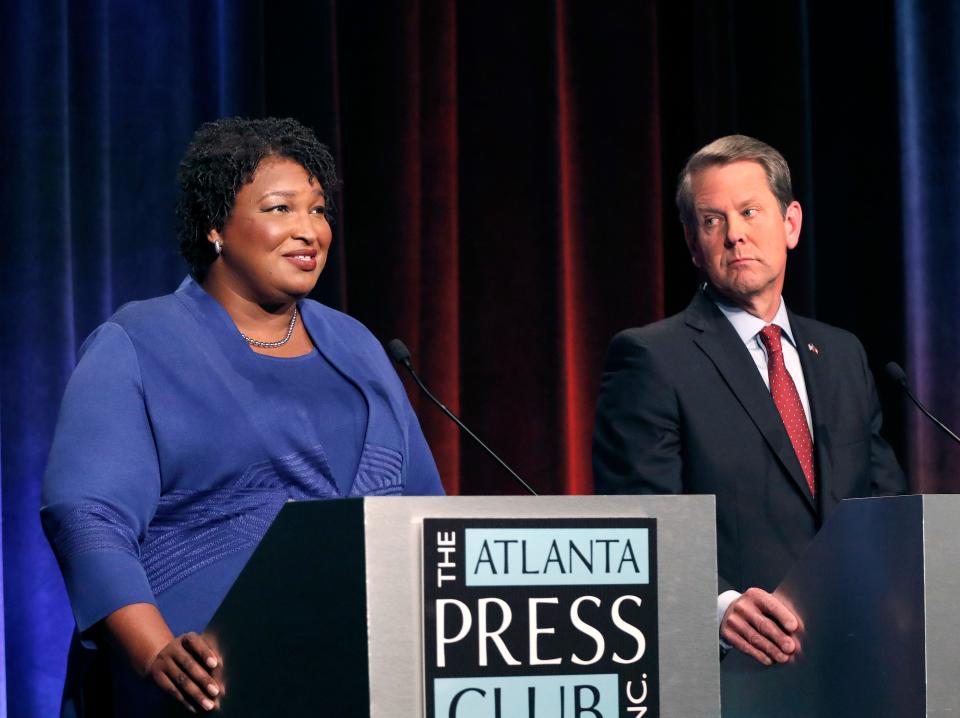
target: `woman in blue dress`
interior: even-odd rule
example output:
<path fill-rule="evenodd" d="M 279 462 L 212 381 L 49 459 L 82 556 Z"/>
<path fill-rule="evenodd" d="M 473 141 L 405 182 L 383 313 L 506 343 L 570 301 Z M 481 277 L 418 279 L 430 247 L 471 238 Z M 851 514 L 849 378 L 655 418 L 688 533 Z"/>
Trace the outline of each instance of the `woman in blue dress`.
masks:
<path fill-rule="evenodd" d="M 293 120 L 231 118 L 201 126 L 180 166 L 180 246 L 191 273 L 173 294 L 123 306 L 85 341 L 64 397 L 43 488 L 42 522 L 61 566 L 76 621 L 62 709 L 62 716 L 142 715 L 166 693 L 192 712 L 207 712 L 218 705 L 220 656 L 200 635 L 285 500 L 370 495 L 443 494 L 436 467 L 398 377 L 377 340 L 357 321 L 306 298 L 317 282 L 331 244 L 330 212 L 337 181 L 332 157 L 308 129 Z"/>

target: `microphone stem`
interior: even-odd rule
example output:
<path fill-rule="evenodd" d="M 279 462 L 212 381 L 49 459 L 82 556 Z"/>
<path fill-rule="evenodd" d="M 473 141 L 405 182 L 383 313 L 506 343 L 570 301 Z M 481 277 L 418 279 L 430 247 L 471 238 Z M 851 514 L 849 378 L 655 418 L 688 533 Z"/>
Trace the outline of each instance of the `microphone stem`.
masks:
<path fill-rule="evenodd" d="M 930 412 L 925 407 L 913 394 L 905 381 L 902 381 L 901 385 L 908 396 L 922 412 L 956 442 L 960 444 L 960 438 Z"/>
<path fill-rule="evenodd" d="M 538 496 L 537 492 L 531 487 L 517 474 L 455 415 L 440 401 L 432 394 L 413 368 L 408 358 L 402 362 L 421 390 L 432 401 L 463 431 L 472 439 L 505 470 L 531 495 Z"/>

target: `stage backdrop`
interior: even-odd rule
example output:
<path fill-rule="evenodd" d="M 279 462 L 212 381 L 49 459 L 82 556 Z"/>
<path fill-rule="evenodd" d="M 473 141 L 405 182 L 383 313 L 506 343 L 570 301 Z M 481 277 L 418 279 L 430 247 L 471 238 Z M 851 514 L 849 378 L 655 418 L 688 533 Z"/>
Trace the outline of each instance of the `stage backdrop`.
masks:
<path fill-rule="evenodd" d="M 801 245 L 791 258 L 786 297 L 792 308 L 853 330 L 862 338 L 874 367 L 900 360 L 919 391 L 949 424 L 960 425 L 960 400 L 952 388 L 960 341 L 956 307 L 960 269 L 955 235 L 960 164 L 958 13 L 953 3 L 880 0 L 863 13 L 840 3 L 690 0 L 602 3 L 556 0 L 496 6 L 435 0 L 376 3 L 319 1 L 299 7 L 255 2 L 5 0 L 2 58 L 0 298 L 3 306 L 0 435 L 2 510 L 3 651 L 0 655 L 0 703 L 12 717 L 44 717 L 56 714 L 71 621 L 58 570 L 38 525 L 39 488 L 60 398 L 81 340 L 123 302 L 173 291 L 185 273 L 174 239 L 175 167 L 196 125 L 222 115 L 293 115 L 312 126 L 337 154 L 344 181 L 334 249 L 316 296 L 360 318 L 383 340 L 401 336 L 436 392 L 542 493 L 589 493 L 592 413 L 605 346 L 615 331 L 683 309 L 696 285 L 672 202 L 674 179 L 687 154 L 718 135 L 741 131 L 767 140 L 787 155 L 806 217 Z M 915 416 L 881 377 L 889 433 L 916 489 L 948 491 L 958 486 L 960 453 Z M 412 395 L 449 493 L 510 494 L 518 489 L 430 406 Z"/>

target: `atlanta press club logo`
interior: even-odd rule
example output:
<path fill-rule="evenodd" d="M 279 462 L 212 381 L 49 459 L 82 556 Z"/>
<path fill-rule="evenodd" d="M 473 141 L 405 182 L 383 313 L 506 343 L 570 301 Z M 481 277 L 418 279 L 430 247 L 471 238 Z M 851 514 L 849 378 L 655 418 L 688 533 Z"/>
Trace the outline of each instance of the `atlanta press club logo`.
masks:
<path fill-rule="evenodd" d="M 651 718 L 659 716 L 657 648 L 656 519 L 424 519 L 424 690 L 428 718 Z"/>

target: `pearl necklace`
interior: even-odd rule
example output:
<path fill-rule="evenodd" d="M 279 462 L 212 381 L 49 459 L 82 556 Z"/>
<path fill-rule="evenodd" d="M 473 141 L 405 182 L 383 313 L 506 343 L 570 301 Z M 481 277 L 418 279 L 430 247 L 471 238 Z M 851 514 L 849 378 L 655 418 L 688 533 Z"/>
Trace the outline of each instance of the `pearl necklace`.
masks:
<path fill-rule="evenodd" d="M 277 348 L 286 344 L 292 336 L 298 315 L 296 305 L 294 305 L 294 309 L 288 328 L 286 336 L 282 340 L 271 342 L 266 342 L 251 338 L 241 332 L 243 339 L 250 345 L 262 348 Z"/>

